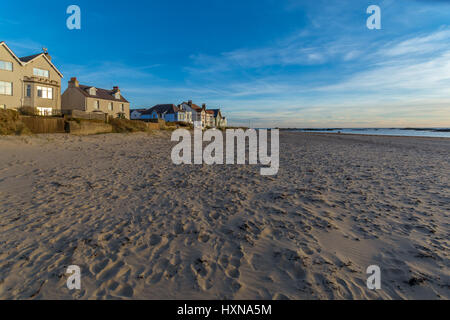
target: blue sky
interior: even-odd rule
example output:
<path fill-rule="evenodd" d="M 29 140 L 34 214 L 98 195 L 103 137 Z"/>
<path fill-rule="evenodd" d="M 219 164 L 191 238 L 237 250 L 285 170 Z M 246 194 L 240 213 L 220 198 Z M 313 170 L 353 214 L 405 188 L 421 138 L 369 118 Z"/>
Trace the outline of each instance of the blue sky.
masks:
<path fill-rule="evenodd" d="M 56 65 L 64 75 L 63 90 L 71 76 L 77 76 L 81 83 L 107 88 L 117 84 L 134 108 L 162 103 L 179 103 L 190 99 L 199 104 L 204 103 L 211 107 L 221 107 L 231 124 L 258 127 L 450 127 L 450 1 L 389 0 L 353 1 L 324 0 L 304 1 L 299 0 L 195 1 L 58 1 L 4 1 L 0 15 L 0 37 L 20 56 L 33 54 L 47 47 Z M 81 30 L 68 30 L 66 26 L 66 8 L 74 3 L 81 8 Z M 370 30 L 366 28 L 367 7 L 373 4 L 381 7 L 382 30 Z"/>

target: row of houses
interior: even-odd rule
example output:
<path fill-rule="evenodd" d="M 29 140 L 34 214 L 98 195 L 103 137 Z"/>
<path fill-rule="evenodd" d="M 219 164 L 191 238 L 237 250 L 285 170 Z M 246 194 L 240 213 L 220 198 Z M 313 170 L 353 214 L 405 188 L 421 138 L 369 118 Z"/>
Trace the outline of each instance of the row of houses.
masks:
<path fill-rule="evenodd" d="M 214 127 L 218 128 L 227 126 L 227 119 L 222 114 L 220 109 L 207 109 L 205 103 L 201 107 L 193 103 L 191 99 L 187 102 L 183 102 L 179 105 L 171 104 L 159 104 L 147 109 L 139 109 L 131 110 L 130 116 L 132 120 L 141 120 L 148 121 L 160 119 L 164 120 L 167 122 L 181 122 L 194 125 L 203 128 Z"/>
<path fill-rule="evenodd" d="M 53 63 L 51 57 L 45 48 L 41 53 L 19 58 L 2 40 L 0 44 L 0 109 L 13 109 L 18 110 L 25 107 L 32 108 L 42 115 L 50 115 L 61 114 L 67 110 L 74 110 L 103 113 L 114 117 L 129 118 L 130 104 L 122 95 L 118 87 L 114 87 L 110 90 L 80 84 L 75 77 L 71 79 L 65 92 L 61 94 L 61 80 L 64 76 Z"/>
<path fill-rule="evenodd" d="M 122 94 L 118 86 L 115 86 L 111 89 L 104 89 L 89 85 L 80 84 L 76 77 L 72 77 L 68 83 L 68 88 L 62 93 L 61 82 L 63 75 L 53 63 L 51 57 L 46 49 L 39 53 L 24 57 L 19 57 L 2 41 L 0 45 L 0 109 L 12 109 L 19 110 L 25 107 L 34 109 L 41 115 L 58 115 L 67 111 L 76 110 L 91 113 L 99 113 L 118 118 L 130 119 L 130 103 Z M 196 125 L 201 125 L 202 128 L 211 127 L 223 127 L 227 126 L 227 119 L 223 117 L 220 109 L 207 109 L 205 103 L 201 107 L 189 101 L 178 105 L 170 104 L 160 104 L 148 109 L 141 109 L 131 110 L 131 119 L 148 121 L 156 119 L 163 119 L 169 122 L 183 122 Z"/>

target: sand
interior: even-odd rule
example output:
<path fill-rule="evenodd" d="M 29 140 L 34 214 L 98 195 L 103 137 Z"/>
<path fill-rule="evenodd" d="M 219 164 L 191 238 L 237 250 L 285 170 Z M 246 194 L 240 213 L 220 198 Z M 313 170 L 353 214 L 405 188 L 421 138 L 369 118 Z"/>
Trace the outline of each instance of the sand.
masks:
<path fill-rule="evenodd" d="M 282 132 L 280 136 L 280 169 L 277 177 L 260 176 L 258 166 L 243 165 L 239 166 L 173 165 L 170 158 L 172 144 L 168 131 L 151 134 L 110 134 L 80 137 L 67 135 L 41 135 L 30 137 L 0 137 L 0 299 L 450 299 L 449 225 L 450 205 L 450 139 L 317 134 Z M 381 290 L 372 291 L 366 287 L 366 267 L 377 264 L 381 269 Z M 66 269 L 70 264 L 81 267 L 81 290 L 68 290 Z"/>

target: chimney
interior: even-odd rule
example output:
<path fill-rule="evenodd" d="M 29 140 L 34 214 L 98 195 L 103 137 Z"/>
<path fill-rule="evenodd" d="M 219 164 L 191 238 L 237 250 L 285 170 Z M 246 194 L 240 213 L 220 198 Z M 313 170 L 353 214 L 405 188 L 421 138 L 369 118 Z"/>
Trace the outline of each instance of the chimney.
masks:
<path fill-rule="evenodd" d="M 203 110 L 204 109 L 206 109 L 206 104 L 204 102 L 202 105 Z"/>
<path fill-rule="evenodd" d="M 68 87 L 70 88 L 79 87 L 79 83 L 76 77 L 72 77 L 70 81 L 68 83 Z"/>
<path fill-rule="evenodd" d="M 118 86 L 114 86 L 113 89 L 113 94 L 115 98 L 116 99 L 120 99 L 121 97 L 120 90 Z"/>
<path fill-rule="evenodd" d="M 47 48 L 43 48 L 43 52 L 50 62 L 52 59 L 50 55 L 49 56 L 48 49 Z"/>

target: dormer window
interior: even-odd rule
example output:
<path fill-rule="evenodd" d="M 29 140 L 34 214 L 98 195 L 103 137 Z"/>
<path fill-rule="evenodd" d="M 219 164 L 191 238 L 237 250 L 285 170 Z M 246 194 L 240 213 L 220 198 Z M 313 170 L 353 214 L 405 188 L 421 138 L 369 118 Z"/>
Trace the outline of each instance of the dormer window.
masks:
<path fill-rule="evenodd" d="M 89 93 L 91 96 L 95 96 L 97 91 L 98 90 L 94 87 L 90 87 L 92 88 L 89 88 Z"/>
<path fill-rule="evenodd" d="M 117 92 L 114 94 L 115 98 L 116 99 L 120 99 L 121 97 L 119 92 Z"/>

